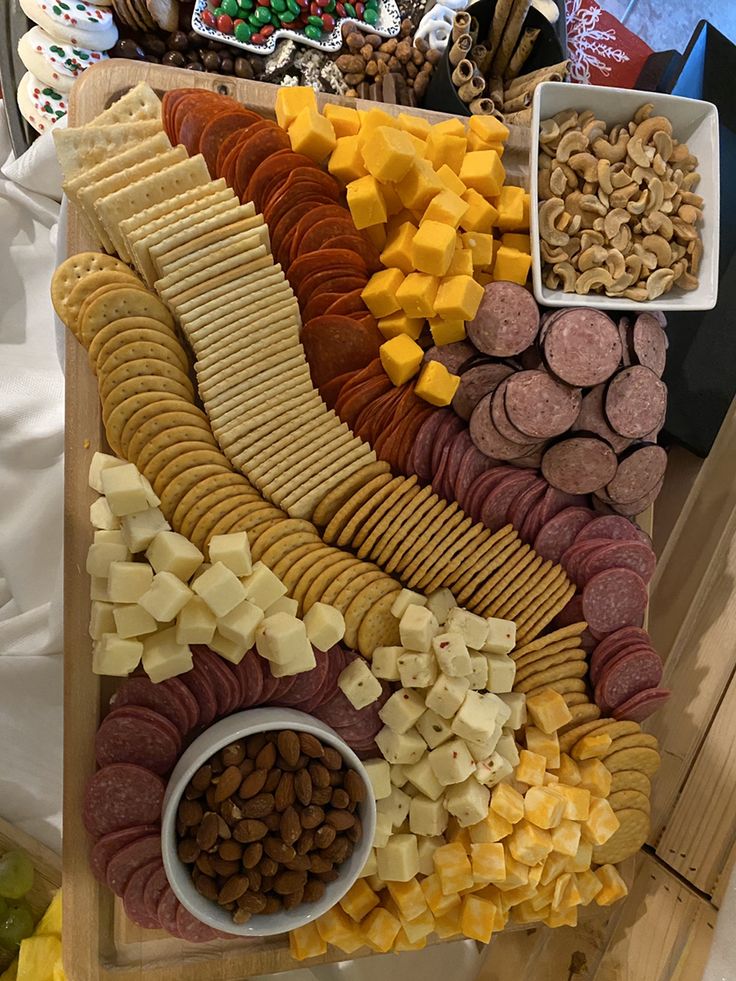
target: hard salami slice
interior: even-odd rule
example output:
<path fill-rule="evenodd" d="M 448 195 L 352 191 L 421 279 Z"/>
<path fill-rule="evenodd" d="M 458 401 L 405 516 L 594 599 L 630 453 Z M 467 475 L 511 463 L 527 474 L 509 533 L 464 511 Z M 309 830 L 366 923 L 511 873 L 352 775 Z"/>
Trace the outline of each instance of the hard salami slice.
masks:
<path fill-rule="evenodd" d="M 433 475 L 437 473 L 442 455 L 446 447 L 449 453 L 449 446 L 457 435 L 466 428 L 461 420 L 456 417 L 452 412 L 448 412 L 436 434 L 432 455 L 431 467 Z"/>
<path fill-rule="evenodd" d="M 215 696 L 218 716 L 225 716 L 231 713 L 238 704 L 240 697 L 240 686 L 233 673 L 219 656 L 204 645 L 193 645 L 191 649 L 198 665 L 210 677 Z"/>
<path fill-rule="evenodd" d="M 559 628 L 573 624 L 579 623 L 584 620 L 582 609 L 582 594 L 576 593 L 554 619 L 554 627 Z"/>
<path fill-rule="evenodd" d="M 582 432 L 591 433 L 600 437 L 606 441 L 616 453 L 621 453 L 630 445 L 631 440 L 618 434 L 608 423 L 604 411 L 604 403 L 606 387 L 603 383 L 594 387 L 583 397 L 578 416 L 571 428 L 573 432 Z"/>
<path fill-rule="evenodd" d="M 322 685 L 309 702 L 305 702 L 303 709 L 306 712 L 312 712 L 319 706 L 331 698 L 337 691 L 337 681 L 340 674 L 348 662 L 343 649 L 340 645 L 335 645 L 326 652 L 327 660 L 327 667 Z"/>
<path fill-rule="evenodd" d="M 582 574 L 585 580 L 606 569 L 619 568 L 629 568 L 636 572 L 646 584 L 650 582 L 656 566 L 656 557 L 651 547 L 641 542 L 617 542 L 601 546 L 596 552 L 585 559 L 582 565 Z"/>
<path fill-rule="evenodd" d="M 151 824 L 146 824 L 107 833 L 95 843 L 90 854 L 90 864 L 94 875 L 101 882 L 105 882 L 107 866 L 114 855 L 125 846 L 141 838 L 159 833 L 159 825 Z"/>
<path fill-rule="evenodd" d="M 652 370 L 642 365 L 635 365 L 621 371 L 613 378 L 608 386 L 605 399 L 605 412 L 610 425 L 623 436 L 633 438 L 642 438 L 656 428 L 665 416 L 667 403 L 667 388 Z"/>
<path fill-rule="evenodd" d="M 580 390 L 566 385 L 556 380 L 543 370 L 516 372 L 507 379 L 504 397 L 506 412 L 511 423 L 529 438 L 550 438 L 566 432 L 577 418 L 581 402 Z"/>
<path fill-rule="evenodd" d="M 482 398 L 489 393 L 494 391 L 499 384 L 513 373 L 513 369 L 507 365 L 499 363 L 487 363 L 471 367 L 462 373 L 460 383 L 452 402 L 452 408 L 462 419 L 469 420 L 475 407 Z"/>
<path fill-rule="evenodd" d="M 149 912 L 144 899 L 145 889 L 154 874 L 164 869 L 160 859 L 156 859 L 137 868 L 130 878 L 123 893 L 123 902 L 126 915 L 132 922 L 145 929 L 159 929 L 161 924 L 157 915 Z"/>
<path fill-rule="evenodd" d="M 449 414 L 448 410 L 439 410 L 432 413 L 425 421 L 416 435 L 414 449 L 412 453 L 412 465 L 415 473 L 423 483 L 430 482 L 432 477 L 432 456 L 438 431 Z"/>
<path fill-rule="evenodd" d="M 476 522 L 480 520 L 481 509 L 488 493 L 500 484 L 509 473 L 514 472 L 508 467 L 501 465 L 493 468 L 479 475 L 467 491 L 463 508 Z"/>
<path fill-rule="evenodd" d="M 259 658 L 263 679 L 263 683 L 260 704 L 267 705 L 271 704 L 274 695 L 278 688 L 280 679 L 274 677 L 271 671 L 269 662 L 263 658 Z"/>
<path fill-rule="evenodd" d="M 156 834 L 141 838 L 127 845 L 116 853 L 108 864 L 106 874 L 106 882 L 110 889 L 118 896 L 122 896 L 133 874 L 141 867 L 155 860 L 161 861 L 161 847 L 160 836 Z"/>
<path fill-rule="evenodd" d="M 589 387 L 608 380 L 618 368 L 622 354 L 622 346 L 616 324 L 605 314 L 592 308 L 573 308 L 548 322 L 543 342 L 544 357 L 550 369 L 557 377 L 571 385 L 581 387 Z"/>
<path fill-rule="evenodd" d="M 143 767 L 131 764 L 114 764 L 101 769 L 89 780 L 86 788 L 83 809 L 83 822 L 88 832 L 95 836 L 102 836 L 111 832 L 157 822 L 160 818 L 165 786 L 160 777 Z"/>
<path fill-rule="evenodd" d="M 540 528 L 546 524 L 549 520 L 562 511 L 567 508 L 574 507 L 584 507 L 586 503 L 586 497 L 583 495 L 571 495 L 550 486 L 548 487 L 543 500 L 540 517 L 541 523 Z"/>
<path fill-rule="evenodd" d="M 642 722 L 667 702 L 670 697 L 671 693 L 668 689 L 653 688 L 640 691 L 618 706 L 613 712 L 613 718 L 617 720 L 628 720 L 638 722 Z"/>
<path fill-rule="evenodd" d="M 624 626 L 639 625 L 646 607 L 648 597 L 645 583 L 636 573 L 629 569 L 610 569 L 597 574 L 586 583 L 583 592 L 583 609 L 585 618 L 591 630 L 597 635 L 604 636 Z"/>
<path fill-rule="evenodd" d="M 507 513 L 507 519 L 517 530 L 521 529 L 530 510 L 540 501 L 544 494 L 546 489 L 546 482 L 541 479 L 536 479 L 526 489 L 520 492 L 510 506 Z"/>
<path fill-rule="evenodd" d="M 579 531 L 575 541 L 579 542 L 594 539 L 604 539 L 624 541 L 641 541 L 651 545 L 649 537 L 646 533 L 630 520 L 624 517 L 615 515 L 605 515 L 600 517 L 595 517 Z"/>
<path fill-rule="evenodd" d="M 253 650 L 249 650 L 236 667 L 236 673 L 240 682 L 240 708 L 247 708 L 260 703 L 260 699 L 263 688 L 263 676 L 259 663 L 259 655 Z"/>
<path fill-rule="evenodd" d="M 320 689 L 327 675 L 328 669 L 328 653 L 314 649 L 316 665 L 313 669 L 295 676 L 293 686 L 281 697 L 280 704 L 284 706 L 298 708 L 310 701 Z"/>
<path fill-rule="evenodd" d="M 198 704 L 200 716 L 200 724 L 205 727 L 211 723 L 217 714 L 217 702 L 213 686 L 207 675 L 199 665 L 195 664 L 192 670 L 179 676 L 181 681 L 188 687 Z"/>
<path fill-rule="evenodd" d="M 333 378 L 350 370 L 361 368 L 377 357 L 383 338 L 375 327 L 358 323 L 354 318 L 338 315 L 322 315 L 307 322 L 302 329 L 301 338 L 309 364 L 311 377 L 317 388 Z M 315 255 L 320 256 L 327 253 L 320 252 Z"/>
<path fill-rule="evenodd" d="M 575 436 L 563 440 L 548 448 L 542 457 L 542 472 L 548 482 L 558 489 L 571 494 L 584 494 L 598 490 L 606 486 L 614 477 L 617 466 L 617 459 L 610 446 L 596 437 Z"/>
<path fill-rule="evenodd" d="M 467 361 L 477 353 L 472 344 L 464 340 L 431 347 L 424 353 L 424 361 L 437 361 L 444 365 L 451 374 L 458 374 Z"/>
<path fill-rule="evenodd" d="M 651 650 L 642 649 L 636 651 L 624 652 L 602 669 L 599 680 L 595 687 L 595 700 L 599 706 L 609 712 L 617 708 L 642 690 L 658 687 L 662 676 L 662 664 L 657 654 Z"/>
<path fill-rule="evenodd" d="M 601 548 L 601 543 L 596 541 L 587 541 L 582 543 L 573 543 L 563 554 L 560 559 L 560 563 L 563 567 L 572 581 L 581 589 L 587 580 L 583 572 L 583 564 L 588 557 L 597 552 Z"/>
<path fill-rule="evenodd" d="M 487 494 L 480 509 L 480 521 L 493 532 L 497 531 L 510 521 L 508 515 L 509 509 L 519 494 L 537 483 L 537 479 L 534 474 L 520 472 L 516 474 L 510 474 Z"/>
<path fill-rule="evenodd" d="M 126 678 L 110 700 L 110 707 L 117 708 L 127 705 L 136 705 L 151 709 L 170 720 L 183 736 L 195 725 L 199 715 L 197 703 L 187 688 L 176 678 L 155 684 L 145 676 Z M 195 721 L 191 722 L 193 714 Z"/>
<path fill-rule="evenodd" d="M 469 448 L 475 450 L 467 428 L 464 428 L 456 434 L 450 445 L 449 450 L 445 480 L 445 488 L 448 499 L 455 499 L 455 485 L 462 460 Z"/>
<path fill-rule="evenodd" d="M 218 938 L 218 934 L 214 929 L 198 920 L 183 906 L 179 904 L 176 911 L 176 927 L 179 937 L 189 943 L 204 943 Z"/>
<path fill-rule="evenodd" d="M 491 458 L 498 460 L 513 460 L 522 456 L 532 448 L 532 444 L 524 445 L 511 441 L 501 434 L 494 423 L 491 414 L 491 404 L 496 392 L 484 396 L 473 411 L 470 422 L 470 436 L 477 448 Z"/>
<path fill-rule="evenodd" d="M 623 504 L 630 504 L 647 496 L 664 477 L 667 464 L 667 453 L 663 447 L 653 444 L 644 444 L 634 448 L 620 460 L 615 476 L 606 488 L 606 493 L 613 501 Z"/>
<path fill-rule="evenodd" d="M 523 287 L 506 281 L 499 281 L 485 285 L 484 294 L 474 320 L 467 323 L 468 336 L 478 349 L 486 354 L 505 357 L 521 353 L 532 344 L 536 337 L 539 326 L 539 310 L 533 296 Z"/>
<path fill-rule="evenodd" d="M 466 494 L 476 479 L 483 473 L 493 468 L 497 463 L 479 450 L 472 444 L 461 459 L 454 485 L 454 497 L 466 511 L 465 506 Z"/>
<path fill-rule="evenodd" d="M 627 648 L 651 646 L 650 638 L 646 630 L 640 627 L 630 626 L 613 632 L 597 643 L 592 655 L 590 663 L 590 677 L 593 684 L 597 682 L 602 667 L 616 655 Z"/>
<path fill-rule="evenodd" d="M 113 713 L 104 720 L 96 735 L 95 748 L 97 763 L 103 767 L 117 763 L 130 763 L 145 767 L 155 773 L 163 775 L 172 769 L 177 759 L 179 747 L 169 733 L 153 720 L 132 714 L 122 715 L 125 709 L 120 709 L 117 713 Z"/>
<path fill-rule="evenodd" d="M 634 353 L 639 363 L 653 371 L 658 377 L 662 377 L 666 363 L 667 337 L 662 327 L 656 318 L 647 313 L 639 315 L 634 324 L 632 334 L 632 344 Z"/>
<path fill-rule="evenodd" d="M 159 902 L 163 894 L 168 887 L 168 881 L 165 870 L 162 865 L 153 871 L 145 885 L 143 895 L 143 904 L 147 912 L 151 917 L 155 917 L 160 927 L 160 921 L 157 910 Z"/>
<path fill-rule="evenodd" d="M 182 939 L 176 924 L 177 912 L 180 905 L 178 899 L 168 884 L 159 901 L 157 909 L 157 914 L 162 928 L 176 938 Z"/>

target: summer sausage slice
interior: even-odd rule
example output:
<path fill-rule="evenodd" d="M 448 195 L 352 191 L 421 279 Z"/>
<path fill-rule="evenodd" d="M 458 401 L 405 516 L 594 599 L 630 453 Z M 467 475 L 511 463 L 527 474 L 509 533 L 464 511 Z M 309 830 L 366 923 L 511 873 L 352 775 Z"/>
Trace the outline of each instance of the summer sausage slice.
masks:
<path fill-rule="evenodd" d="M 623 653 L 603 668 L 599 681 L 595 687 L 595 702 L 606 711 L 614 710 L 641 691 L 657 687 L 662 678 L 662 662 L 653 650 L 641 650 Z"/>
<path fill-rule="evenodd" d="M 496 393 L 490 393 L 483 397 L 474 410 L 470 422 L 470 435 L 476 447 L 488 456 L 498 460 L 513 460 L 520 457 L 534 449 L 534 443 L 523 445 L 510 441 L 499 432 L 491 417 L 491 401 Z"/>
<path fill-rule="evenodd" d="M 569 507 L 559 512 L 544 524 L 534 540 L 534 550 L 543 557 L 557 563 L 572 544 L 581 530 L 593 520 L 594 514 L 589 508 L 579 507 Z"/>
<path fill-rule="evenodd" d="M 576 436 L 562 441 L 548 448 L 542 459 L 542 473 L 551 485 L 567 493 L 574 494 L 585 494 L 601 489 L 611 482 L 616 472 L 617 462 L 615 454 L 609 445 L 596 437 Z"/>
<path fill-rule="evenodd" d="M 613 375 L 620 363 L 622 355 L 622 344 L 616 324 L 602 312 L 589 308 L 575 308 L 548 322 L 543 342 L 544 357 L 550 369 L 557 377 L 571 385 L 581 387 L 589 387 L 606 381 Z"/>
<path fill-rule="evenodd" d="M 646 585 L 638 574 L 629 569 L 610 569 L 598 573 L 587 582 L 583 591 L 583 609 L 585 618 L 590 628 L 596 635 L 604 636 L 625 626 L 640 626 L 648 598 Z"/>
<path fill-rule="evenodd" d="M 473 366 L 462 373 L 459 385 L 452 402 L 452 407 L 459 416 L 467 421 L 471 416 L 474 409 L 480 400 L 487 394 L 494 391 L 499 384 L 513 373 L 513 369 L 508 365 L 497 363 L 487 363 Z"/>
<path fill-rule="evenodd" d="M 621 453 L 631 444 L 631 440 L 622 436 L 612 429 L 605 416 L 604 405 L 606 387 L 603 383 L 590 389 L 582 399 L 579 413 L 572 427 L 573 432 L 587 432 L 599 436 L 607 442 L 616 453 Z"/>
<path fill-rule="evenodd" d="M 666 363 L 667 337 L 662 327 L 656 318 L 646 313 L 639 316 L 634 324 L 632 334 L 632 344 L 634 353 L 639 363 L 653 371 L 658 377 L 662 377 Z"/>
<path fill-rule="evenodd" d="M 639 692 L 617 707 L 613 712 L 613 718 L 617 720 L 628 720 L 638 722 L 642 722 L 667 702 L 671 694 L 670 690 L 659 688 L 651 688 Z"/>
<path fill-rule="evenodd" d="M 605 396 L 605 412 L 611 426 L 624 437 L 641 438 L 655 430 L 665 416 L 667 403 L 667 388 L 652 370 L 642 365 L 634 365 L 619 372 L 610 382 Z"/>
<path fill-rule="evenodd" d="M 530 370 L 517 372 L 507 379 L 505 391 L 505 405 L 508 418 L 515 427 L 527 436 L 539 439 L 553 437 L 566 432 L 575 421 L 580 410 L 581 396 L 579 389 L 562 384 L 543 370 L 539 371 Z"/>
<path fill-rule="evenodd" d="M 144 767 L 125 763 L 108 765 L 97 771 L 87 783 L 83 808 L 83 822 L 89 833 L 95 836 L 101 836 L 114 831 L 157 822 L 160 818 L 165 786 L 160 777 Z"/>
<path fill-rule="evenodd" d="M 466 327 L 468 336 L 479 350 L 491 356 L 506 357 L 521 353 L 534 342 L 539 328 L 539 310 L 533 296 L 523 287 L 510 282 L 500 281 L 487 284 L 484 289 L 484 294 L 475 317 Z"/>
<path fill-rule="evenodd" d="M 437 361 L 444 365 L 451 374 L 458 374 L 465 363 L 478 353 L 469 341 L 462 340 L 439 346 L 433 346 L 424 353 L 424 362 Z"/>
<path fill-rule="evenodd" d="M 634 448 L 625 457 L 620 460 L 615 476 L 606 488 L 607 495 L 617 503 L 629 504 L 646 497 L 663 478 L 667 464 L 667 454 L 664 448 L 655 444 L 645 444 Z"/>

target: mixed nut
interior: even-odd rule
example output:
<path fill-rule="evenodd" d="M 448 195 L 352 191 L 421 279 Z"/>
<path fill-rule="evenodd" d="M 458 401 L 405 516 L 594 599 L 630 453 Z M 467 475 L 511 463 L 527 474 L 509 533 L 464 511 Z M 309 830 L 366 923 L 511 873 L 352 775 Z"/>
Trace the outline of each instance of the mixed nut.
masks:
<path fill-rule="evenodd" d="M 697 227 L 703 216 L 704 199 L 694 191 L 700 179 L 697 158 L 673 136 L 671 121 L 662 115 L 652 115 L 653 104 L 641 105 L 630 122 L 608 128 L 592 111 L 563 110 L 539 125 L 539 226 L 544 286 L 579 294 L 598 293 L 640 301 L 653 300 L 677 286 L 688 291 L 697 289 L 703 244 Z"/>
<path fill-rule="evenodd" d="M 347 767 L 340 753 L 308 733 L 285 730 L 257 734 L 227 745 L 196 771 L 184 792 L 177 811 L 178 858 L 191 867 L 193 883 L 200 894 L 230 911 L 235 924 L 246 923 L 252 915 L 273 913 L 322 898 L 327 884 L 339 878 L 339 866 L 349 857 L 363 832 L 357 809 L 367 790 L 359 773 Z"/>

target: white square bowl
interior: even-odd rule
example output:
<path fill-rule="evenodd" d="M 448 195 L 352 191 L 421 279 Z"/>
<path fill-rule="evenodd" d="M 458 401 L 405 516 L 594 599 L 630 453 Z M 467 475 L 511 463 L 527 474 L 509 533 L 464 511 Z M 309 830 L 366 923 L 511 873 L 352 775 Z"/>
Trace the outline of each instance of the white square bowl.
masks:
<path fill-rule="evenodd" d="M 593 306 L 599 309 L 632 310 L 708 310 L 715 306 L 718 293 L 720 218 L 719 153 L 718 110 L 712 103 L 677 96 L 625 89 L 565 83 L 547 82 L 537 87 L 533 95 L 532 138 L 530 169 L 530 221 L 533 259 L 532 272 L 534 295 L 539 303 L 549 307 Z M 595 293 L 580 295 L 547 288 L 543 283 L 538 216 L 538 166 L 540 122 L 565 109 L 590 110 L 609 126 L 630 121 L 637 109 L 648 101 L 654 105 L 653 114 L 666 116 L 672 123 L 674 137 L 688 145 L 689 149 L 698 159 L 701 179 L 696 191 L 704 198 L 704 214 L 700 229 L 704 248 L 699 273 L 699 287 L 689 293 L 677 287 L 653 301 L 642 302 Z"/>

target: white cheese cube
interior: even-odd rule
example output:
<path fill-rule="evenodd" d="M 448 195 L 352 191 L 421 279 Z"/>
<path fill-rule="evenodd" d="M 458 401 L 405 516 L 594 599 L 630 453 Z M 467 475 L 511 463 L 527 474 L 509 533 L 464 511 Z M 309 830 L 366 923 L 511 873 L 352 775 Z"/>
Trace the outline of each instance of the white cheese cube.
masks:
<path fill-rule="evenodd" d="M 498 752 L 494 752 L 488 759 L 477 763 L 475 773 L 475 777 L 477 781 L 485 786 L 492 786 L 498 783 L 513 773 L 513 767 L 509 761 Z"/>
<path fill-rule="evenodd" d="M 399 689 L 390 696 L 379 711 L 379 717 L 385 724 L 397 733 L 403 733 L 410 729 L 425 710 L 424 699 L 418 691 L 411 689 Z"/>
<path fill-rule="evenodd" d="M 378 801 L 389 796 L 391 792 L 390 770 L 390 766 L 386 760 L 378 758 L 373 758 L 363 762 L 364 767 L 372 788 L 374 798 Z"/>
<path fill-rule="evenodd" d="M 400 679 L 404 688 L 426 688 L 431 686 L 436 679 L 438 673 L 436 660 L 433 654 L 427 653 L 405 652 L 398 660 L 398 664 Z"/>
<path fill-rule="evenodd" d="M 252 572 L 247 576 L 241 578 L 241 582 L 245 589 L 245 598 L 265 611 L 271 605 L 287 593 L 287 588 L 273 573 L 269 568 L 259 561 L 253 564 Z"/>
<path fill-rule="evenodd" d="M 445 799 L 445 804 L 449 813 L 455 817 L 461 827 L 468 827 L 481 821 L 488 815 L 490 798 L 490 790 L 481 784 L 472 776 L 460 784 L 454 785 L 448 789 Z"/>
<path fill-rule="evenodd" d="M 303 621 L 284 613 L 278 613 L 270 617 L 263 619 L 256 629 L 256 636 L 255 640 L 258 653 L 267 660 L 278 665 L 286 665 L 300 655 L 302 651 L 306 646 L 313 658 L 313 653 L 307 637 L 306 629 Z"/>
<path fill-rule="evenodd" d="M 486 619 L 459 607 L 454 607 L 448 615 L 445 624 L 446 632 L 457 632 L 461 633 L 467 647 L 474 650 L 481 650 L 487 638 L 488 632 L 488 623 Z"/>
<path fill-rule="evenodd" d="M 482 690 L 488 688 L 488 666 L 486 658 L 483 654 L 470 654 L 471 670 L 467 677 L 471 690 Z"/>
<path fill-rule="evenodd" d="M 93 601 L 91 604 L 89 630 L 90 637 L 94 640 L 99 640 L 103 634 L 116 632 L 115 621 L 113 615 L 113 604 L 109 602 Z"/>
<path fill-rule="evenodd" d="M 201 644 L 209 644 L 213 637 L 217 623 L 215 616 L 201 597 L 193 595 L 184 606 L 177 616 L 176 631 L 176 641 L 182 645 Z"/>
<path fill-rule="evenodd" d="M 140 474 L 134 464 L 124 464 L 120 466 L 103 468 L 100 475 L 102 488 L 112 512 L 118 516 L 122 516 L 145 510 L 149 507 L 149 502 L 146 487 Z"/>
<path fill-rule="evenodd" d="M 515 730 L 526 724 L 527 717 L 526 704 L 526 696 L 522 693 L 502 693 L 498 697 L 505 703 L 509 710 L 509 716 L 505 725 L 510 728 Z"/>
<path fill-rule="evenodd" d="M 514 767 L 518 766 L 519 758 L 519 754 L 518 747 L 512 733 L 505 730 L 499 738 L 496 744 L 496 751 L 510 763 Z"/>
<path fill-rule="evenodd" d="M 139 604 L 158 621 L 164 623 L 174 620 L 179 612 L 192 597 L 192 591 L 177 577 L 169 572 L 160 572 L 155 575 L 148 590 L 138 600 Z"/>
<path fill-rule="evenodd" d="M 396 764 L 394 765 L 390 765 L 390 778 L 392 786 L 402 788 L 407 784 L 408 780 L 406 773 L 407 767 L 403 765 Z"/>
<path fill-rule="evenodd" d="M 425 607 L 410 604 L 402 615 L 399 625 L 401 644 L 410 651 L 426 652 L 430 650 L 432 639 L 439 629 L 437 621 L 433 614 Z"/>
<path fill-rule="evenodd" d="M 457 605 L 455 598 L 450 590 L 445 587 L 443 587 L 432 592 L 427 598 L 426 605 L 434 615 L 440 625 L 444 625 L 451 610 Z"/>
<path fill-rule="evenodd" d="M 454 733 L 464 739 L 481 741 L 491 733 L 497 725 L 499 709 L 499 700 L 491 694 L 474 691 L 468 691 L 451 724 L 451 728 Z"/>
<path fill-rule="evenodd" d="M 265 612 L 265 616 L 270 616 L 276 613 L 283 612 L 293 616 L 297 616 L 299 605 L 297 600 L 286 596 L 282 596 L 271 605 Z"/>
<path fill-rule="evenodd" d="M 156 572 L 169 572 L 173 574 L 183 582 L 188 582 L 201 564 L 204 558 L 202 552 L 184 536 L 173 531 L 161 531 L 154 538 L 146 551 L 146 557 Z"/>
<path fill-rule="evenodd" d="M 427 598 L 421 594 L 408 589 L 402 589 L 394 601 L 391 607 L 391 614 L 397 619 L 401 619 L 407 608 L 411 605 L 422 607 L 427 604 Z"/>
<path fill-rule="evenodd" d="M 426 750 L 426 745 L 421 737 L 415 729 L 410 729 L 403 733 L 399 733 L 385 725 L 379 732 L 375 740 L 376 744 L 384 757 L 389 763 L 410 764 L 417 762 Z"/>
<path fill-rule="evenodd" d="M 105 497 L 103 496 L 91 503 L 89 511 L 91 523 L 95 529 L 112 530 L 120 528 L 121 519 L 113 514 Z"/>
<path fill-rule="evenodd" d="M 234 664 L 238 664 L 243 658 L 248 649 L 242 640 L 234 640 L 226 637 L 217 630 L 215 630 L 212 638 L 209 643 L 210 648 L 224 658 Z"/>
<path fill-rule="evenodd" d="M 448 814 L 442 801 L 438 799 L 432 799 L 420 794 L 411 800 L 409 815 L 409 826 L 412 833 L 419 836 L 437 836 L 444 832 L 448 823 Z"/>
<path fill-rule="evenodd" d="M 232 641 L 243 645 L 246 650 L 252 648 L 255 643 L 257 629 L 264 619 L 264 614 L 260 607 L 244 599 L 229 612 L 217 620 L 217 629 L 222 636 Z"/>
<path fill-rule="evenodd" d="M 488 629 L 486 640 L 482 648 L 484 652 L 498 655 L 511 653 L 516 643 L 516 625 L 514 621 L 491 617 L 487 619 Z"/>
<path fill-rule="evenodd" d="M 471 665 L 470 656 L 462 634 L 456 631 L 437 634 L 432 640 L 432 648 L 437 659 L 441 671 L 448 677 L 467 677 L 471 671 Z"/>
<path fill-rule="evenodd" d="M 209 543 L 208 550 L 210 564 L 221 562 L 238 577 L 250 575 L 252 571 L 252 561 L 247 533 L 245 531 L 213 536 Z"/>
<path fill-rule="evenodd" d="M 443 791 L 443 786 L 438 781 L 430 764 L 427 753 L 418 762 L 406 768 L 406 775 L 410 783 L 421 793 L 433 801 L 439 799 Z"/>
<path fill-rule="evenodd" d="M 115 630 L 120 637 L 124 638 L 139 637 L 153 633 L 160 628 L 155 619 L 138 604 L 115 605 L 113 612 Z"/>
<path fill-rule="evenodd" d="M 146 550 L 158 534 L 171 529 L 163 514 L 158 507 L 150 507 L 145 510 L 132 514 L 124 516 L 121 520 L 122 531 L 125 542 L 132 553 L 138 553 Z"/>
<path fill-rule="evenodd" d="M 412 834 L 398 834 L 393 836 L 383 848 L 378 849 L 376 854 L 379 878 L 385 882 L 397 881 L 406 883 L 417 875 L 419 867 L 419 859 L 416 836 Z"/>
<path fill-rule="evenodd" d="M 486 760 L 495 750 L 502 731 L 500 726 L 496 725 L 492 731 L 487 736 L 481 740 L 476 741 L 467 739 L 465 741 L 471 755 L 476 762 Z"/>
<path fill-rule="evenodd" d="M 401 789 L 393 785 L 389 795 L 377 802 L 377 812 L 388 816 L 391 822 L 392 830 L 399 829 L 408 816 L 411 797 Z"/>
<path fill-rule="evenodd" d="M 384 813 L 377 813 L 373 841 L 374 848 L 381 848 L 385 846 L 392 834 L 393 830 L 391 820 L 389 815 Z"/>
<path fill-rule="evenodd" d="M 144 652 L 144 644 L 137 640 L 123 639 L 112 633 L 106 633 L 93 645 L 93 658 L 92 669 L 95 674 L 121 677 L 130 674 L 138 665 Z"/>
<path fill-rule="evenodd" d="M 337 683 L 339 688 L 355 708 L 359 710 L 376 701 L 382 693 L 381 683 L 372 674 L 365 660 L 361 657 L 356 657 L 339 675 Z"/>
<path fill-rule="evenodd" d="M 375 875 L 377 872 L 377 864 L 375 854 L 375 850 L 372 850 L 369 855 L 360 873 L 359 878 L 364 878 Z"/>
<path fill-rule="evenodd" d="M 486 658 L 488 673 L 488 689 L 496 693 L 510 693 L 513 687 L 516 670 L 516 665 L 512 658 L 507 655 L 489 654 Z"/>
<path fill-rule="evenodd" d="M 343 638 L 345 631 L 345 622 L 342 613 L 333 606 L 319 602 L 312 605 L 303 618 L 310 642 L 319 650 L 324 652 L 336 644 Z"/>
<path fill-rule="evenodd" d="M 371 664 L 371 669 L 375 677 L 391 681 L 398 681 L 400 678 L 398 663 L 398 658 L 405 653 L 405 649 L 400 646 L 386 646 L 374 648 Z"/>
<path fill-rule="evenodd" d="M 194 584 L 204 573 L 208 571 L 211 567 L 210 563 L 204 561 L 199 567 L 190 580 L 189 583 L 190 588 L 192 588 Z"/>
<path fill-rule="evenodd" d="M 108 576 L 108 590 L 111 600 L 115 603 L 137 603 L 141 596 L 149 589 L 153 579 L 153 570 L 147 563 L 115 561 L 110 564 Z"/>
<path fill-rule="evenodd" d="M 468 749 L 463 741 L 457 738 L 443 744 L 430 752 L 428 758 L 432 769 L 438 781 L 444 786 L 462 782 L 474 771 L 475 765 Z"/>
<path fill-rule="evenodd" d="M 416 722 L 416 727 L 430 749 L 433 749 L 445 742 L 452 737 L 452 732 L 448 723 L 440 716 L 428 708 Z"/>
<path fill-rule="evenodd" d="M 431 709 L 443 718 L 451 718 L 455 713 L 462 703 L 469 688 L 469 681 L 465 678 L 451 678 L 441 673 L 437 680 L 426 696 L 425 700 L 427 708 Z"/>
<path fill-rule="evenodd" d="M 193 591 L 202 597 L 217 618 L 223 618 L 246 599 L 246 591 L 241 582 L 228 568 L 221 563 L 216 563 L 194 581 L 192 585 Z"/>
<path fill-rule="evenodd" d="M 419 837 L 417 842 L 419 858 L 419 874 L 422 876 L 428 876 L 433 874 L 435 870 L 434 867 L 433 855 L 436 850 L 446 843 L 445 838 L 441 835 L 437 836 L 425 836 Z"/>
<path fill-rule="evenodd" d="M 92 575 L 90 578 L 90 597 L 92 601 L 109 601 L 108 585 L 108 581 L 107 577 L 100 577 Z"/>
<path fill-rule="evenodd" d="M 145 476 L 141 475 L 141 479 L 146 496 L 148 507 L 158 507 L 160 504 L 160 500 L 154 491 L 152 486 L 149 481 Z"/>
<path fill-rule="evenodd" d="M 296 675 L 313 669 L 316 665 L 313 648 L 306 637 L 293 646 L 291 657 L 281 665 L 271 661 L 270 667 L 272 675 L 277 678 Z"/>
<path fill-rule="evenodd" d="M 91 577 L 108 579 L 110 563 L 129 560 L 130 555 L 125 544 L 117 544 L 113 542 L 94 542 L 88 549 L 86 564 L 86 571 Z M 102 534 L 115 534 L 115 532 L 106 532 Z"/>
<path fill-rule="evenodd" d="M 126 545 L 121 529 L 110 529 L 108 530 L 96 530 L 94 533 L 93 540 L 95 544 L 107 544 Z"/>
<path fill-rule="evenodd" d="M 114 456 L 99 452 L 95 452 L 90 463 L 88 478 L 89 486 L 102 495 L 103 489 L 101 477 L 103 470 L 112 467 L 118 467 L 126 465 L 125 461 L 121 460 Z"/>

